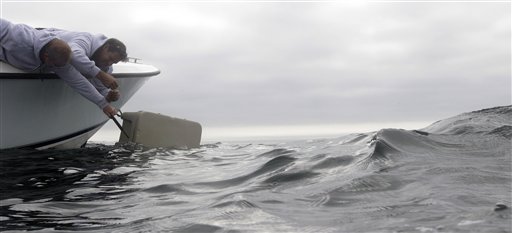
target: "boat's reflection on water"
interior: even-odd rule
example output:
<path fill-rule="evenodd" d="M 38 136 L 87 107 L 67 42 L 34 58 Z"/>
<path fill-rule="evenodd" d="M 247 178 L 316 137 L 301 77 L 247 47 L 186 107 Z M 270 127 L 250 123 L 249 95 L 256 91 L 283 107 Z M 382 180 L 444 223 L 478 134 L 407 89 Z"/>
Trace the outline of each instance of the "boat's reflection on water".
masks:
<path fill-rule="evenodd" d="M 129 186 L 133 178 L 131 174 L 139 168 L 144 166 L 154 153 L 139 145 L 131 144 L 104 145 L 98 144 L 88 144 L 85 148 L 62 150 L 9 149 L 0 151 L 0 221 L 3 229 L 20 230 L 57 229 L 65 229 L 82 221 L 87 222 L 92 227 L 99 227 L 111 224 L 108 220 L 96 221 L 85 216 L 62 213 L 66 208 L 70 211 L 83 207 L 91 208 L 95 205 L 103 205 L 114 200 L 120 195 L 136 191 L 136 189 L 128 189 L 123 187 Z M 54 212 L 58 208 L 61 212 Z"/>

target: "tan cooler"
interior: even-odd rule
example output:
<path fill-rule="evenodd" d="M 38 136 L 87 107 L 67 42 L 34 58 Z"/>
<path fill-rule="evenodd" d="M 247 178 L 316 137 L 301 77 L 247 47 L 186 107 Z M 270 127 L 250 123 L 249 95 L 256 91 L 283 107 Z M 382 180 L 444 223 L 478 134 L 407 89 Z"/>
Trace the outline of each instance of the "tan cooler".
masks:
<path fill-rule="evenodd" d="M 192 148 L 196 148 L 200 146 L 202 128 L 199 123 L 183 119 L 175 118 L 155 113 L 140 111 L 138 112 L 126 112 L 122 114 L 123 123 L 122 126 L 130 138 L 127 138 L 122 132 L 120 135 L 119 142 L 133 142 L 142 144 L 148 147 L 169 147 L 183 149 Z"/>

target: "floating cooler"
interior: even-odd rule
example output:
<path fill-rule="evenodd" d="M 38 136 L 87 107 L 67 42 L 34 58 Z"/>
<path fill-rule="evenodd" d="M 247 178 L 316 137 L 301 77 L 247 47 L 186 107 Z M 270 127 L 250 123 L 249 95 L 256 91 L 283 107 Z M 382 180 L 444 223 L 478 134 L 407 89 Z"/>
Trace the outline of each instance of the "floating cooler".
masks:
<path fill-rule="evenodd" d="M 199 123 L 183 119 L 175 118 L 155 113 L 140 111 L 138 112 L 126 112 L 122 114 L 123 123 L 122 126 L 129 136 L 128 139 L 122 132 L 120 135 L 119 142 L 131 142 L 143 144 L 144 146 L 151 147 L 168 147 L 181 149 L 196 148 L 200 146 L 202 128 Z"/>

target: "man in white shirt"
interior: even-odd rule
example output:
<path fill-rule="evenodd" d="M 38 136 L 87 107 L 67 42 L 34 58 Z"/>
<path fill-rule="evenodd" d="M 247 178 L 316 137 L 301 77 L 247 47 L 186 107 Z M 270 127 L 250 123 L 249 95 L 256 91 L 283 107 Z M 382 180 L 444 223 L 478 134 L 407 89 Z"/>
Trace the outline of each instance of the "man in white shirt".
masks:
<path fill-rule="evenodd" d="M 76 75 L 77 70 L 82 75 L 91 80 L 90 81 L 99 92 L 105 98 L 97 103 L 100 107 L 105 106 L 105 101 L 110 102 L 115 101 L 119 98 L 120 94 L 117 90 L 118 84 L 116 80 L 110 73 L 112 73 L 112 64 L 114 64 L 127 59 L 126 46 L 120 41 L 114 38 L 108 38 L 102 34 L 93 34 L 86 32 L 76 32 L 52 28 L 42 29 L 42 31 L 55 34 L 60 38 L 68 43 L 71 48 L 73 56 L 70 63 L 74 69 L 64 70 L 54 70 L 60 76 L 65 76 Z M 110 113 L 104 112 L 108 115 Z"/>

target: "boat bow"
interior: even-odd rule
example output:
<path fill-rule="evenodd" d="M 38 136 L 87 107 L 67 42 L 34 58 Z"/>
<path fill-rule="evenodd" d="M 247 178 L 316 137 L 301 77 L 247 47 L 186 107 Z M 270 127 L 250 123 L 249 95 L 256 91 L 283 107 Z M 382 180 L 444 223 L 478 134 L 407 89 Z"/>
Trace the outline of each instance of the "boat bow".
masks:
<path fill-rule="evenodd" d="M 56 75 L 52 73 L 30 73 L 19 70 L 5 63 L 0 62 L 0 149 L 27 147 L 39 149 L 54 148 L 66 149 L 80 147 L 102 127 L 108 120 L 102 110 L 79 94 L 66 84 Z M 114 65 L 112 75 L 117 78 L 121 95 L 120 99 L 112 104 L 116 108 L 121 108 L 143 85 L 149 78 L 157 75 L 161 72 L 154 66 L 131 62 L 123 62 Z"/>

